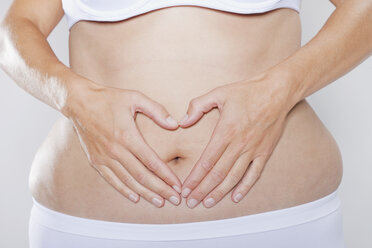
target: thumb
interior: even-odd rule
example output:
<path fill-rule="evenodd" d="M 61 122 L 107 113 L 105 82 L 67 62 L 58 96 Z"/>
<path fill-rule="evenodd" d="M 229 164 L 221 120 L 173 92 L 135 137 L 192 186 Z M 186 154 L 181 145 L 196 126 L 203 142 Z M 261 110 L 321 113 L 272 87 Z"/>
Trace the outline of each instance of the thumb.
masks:
<path fill-rule="evenodd" d="M 155 123 L 164 128 L 173 130 L 178 128 L 178 123 L 168 112 L 164 106 L 148 97 L 147 95 L 141 94 L 140 97 L 136 103 L 134 104 L 136 112 L 140 112 L 144 114 L 153 120 Z"/>
<path fill-rule="evenodd" d="M 198 121 L 204 114 L 208 112 L 212 109 L 216 107 L 218 107 L 221 111 L 222 105 L 222 104 L 220 100 L 217 95 L 217 91 L 216 90 L 212 90 L 212 91 L 198 97 L 192 99 L 189 104 L 188 108 L 187 113 L 179 123 L 180 127 L 188 127 L 192 125 Z"/>

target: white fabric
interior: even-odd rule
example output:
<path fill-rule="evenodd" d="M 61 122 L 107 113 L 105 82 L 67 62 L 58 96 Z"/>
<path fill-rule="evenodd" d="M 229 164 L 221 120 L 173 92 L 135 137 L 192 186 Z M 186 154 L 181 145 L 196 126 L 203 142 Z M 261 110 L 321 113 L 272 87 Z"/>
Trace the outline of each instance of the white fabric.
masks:
<path fill-rule="evenodd" d="M 49 247 L 58 248 L 66 247 L 73 248 L 83 247 L 96 248 L 112 248 L 123 247 L 127 248 L 184 247 L 202 248 L 215 247 L 248 247 L 271 248 L 275 247 L 296 248 L 345 248 L 342 229 L 342 215 L 340 201 L 336 191 L 331 194 L 315 201 L 289 208 L 266 212 L 257 214 L 219 220 L 171 224 L 145 224 L 112 222 L 81 218 L 60 213 L 47 208 L 34 201 L 34 205 L 31 212 L 29 232 L 30 248 L 45 248 Z"/>
<path fill-rule="evenodd" d="M 127 19 L 134 16 L 148 12 L 153 10 L 167 7 L 183 5 L 196 6 L 243 14 L 257 13 L 261 13 L 280 8 L 290 8 L 299 12 L 301 3 L 301 0 L 62 0 L 62 3 L 66 18 L 70 29 L 75 23 L 81 20 L 100 21 L 118 21 Z"/>

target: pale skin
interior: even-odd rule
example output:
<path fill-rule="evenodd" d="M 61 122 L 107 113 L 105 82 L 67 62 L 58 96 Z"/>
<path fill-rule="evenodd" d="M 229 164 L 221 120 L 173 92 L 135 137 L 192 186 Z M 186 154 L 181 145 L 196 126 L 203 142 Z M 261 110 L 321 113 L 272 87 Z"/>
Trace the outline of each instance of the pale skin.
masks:
<path fill-rule="evenodd" d="M 139 92 L 103 87 L 73 73 L 56 59 L 45 39 L 62 15 L 52 16 L 39 14 L 58 5 L 60 1 L 48 1 L 49 6 L 42 0 L 32 2 L 41 6 L 37 9 L 29 8 L 29 1 L 17 0 L 13 5 L 4 23 L 12 26 L 17 35 L 18 49 L 23 58 L 33 67 L 44 73 L 61 78 L 68 92 L 67 104 L 61 108 L 51 105 L 73 121 L 91 164 L 114 187 L 126 197 L 135 201 L 141 196 L 159 207 L 164 203 L 161 197 L 180 200 L 179 191 L 170 186 L 176 185 L 180 188 L 190 188 L 191 192 L 187 197 L 189 207 L 191 198 L 197 200 L 193 207 L 203 199 L 205 207 L 211 207 L 220 200 L 234 187 L 232 199 L 239 193 L 244 197 L 257 180 L 281 134 L 284 120 L 290 109 L 300 100 L 330 83 L 353 68 L 370 54 L 372 49 L 372 19 L 371 15 L 372 1 L 338 1 L 336 10 L 322 30 L 314 39 L 283 62 L 253 78 L 219 87 L 191 101 L 187 111 L 189 118 L 186 122 L 181 122 L 180 127 L 187 128 L 195 123 L 207 112 L 214 107 L 218 107 L 221 115 L 210 141 L 190 174 L 182 184 L 176 176 L 142 140 L 140 134 L 132 121 L 137 110 L 144 113 L 160 126 L 172 130 L 179 126 L 175 122 L 172 126 L 166 121 L 169 115 L 166 109 Z M 105 118 L 106 122 L 101 122 L 102 118 L 95 120 L 89 116 L 99 116 L 103 113 L 113 113 Z M 214 200 L 214 204 L 207 206 L 206 200 L 211 196 Z M 140 157 L 142 164 L 134 160 L 134 156 Z M 154 171 L 159 177 L 155 177 L 148 170 Z M 84 103 L 90 98 L 89 105 Z"/>
<path fill-rule="evenodd" d="M 224 197 L 234 186 L 231 196 L 233 201 L 237 202 L 245 196 L 258 179 L 283 130 L 282 126 L 286 115 L 295 103 L 308 96 L 332 82 L 350 70 L 369 56 L 372 51 L 372 1 L 344 0 L 346 1 L 332 1 L 337 7 L 319 33 L 307 44 L 283 62 L 268 70 L 261 78 L 235 83 L 221 87 L 192 100 L 188 110 L 189 119 L 181 123 L 181 127 L 187 127 L 199 120 L 204 113 L 217 106 L 222 115 L 206 148 L 190 174 L 184 182 L 182 195 L 187 198 L 188 207 L 195 207 L 202 199 L 205 207 L 211 207 Z M 247 116 L 243 120 L 240 116 Z"/>
<path fill-rule="evenodd" d="M 179 204 L 181 183 L 177 177 L 144 141 L 135 126 L 134 119 L 136 112 L 142 112 L 152 119 L 160 126 L 167 129 L 174 129 L 178 127 L 177 121 L 170 119 L 165 108 L 138 91 L 124 90 L 100 86 L 74 73 L 58 61 L 45 39 L 62 16 L 60 1 L 14 1 L 3 24 L 12 27 L 13 32 L 17 34 L 17 38 L 13 38 L 22 45 L 16 46 L 21 55 L 32 68 L 37 68 L 42 73 L 61 78 L 68 93 L 65 105 L 60 107 L 52 104 L 53 100 L 46 102 L 73 121 L 91 165 L 115 188 L 126 197 L 137 203 L 140 195 L 159 208 L 163 203 L 163 198 L 170 199 L 173 204 Z M 60 16 L 39 15 L 50 8 L 58 8 Z M 80 103 L 82 96 L 76 96 L 72 92 L 84 92 L 84 101 Z M 125 169 L 120 165 L 120 161 L 131 161 Z M 37 98 L 42 99 L 41 91 L 33 93 Z M 105 122 L 100 121 L 102 113 L 106 113 Z M 88 100 L 92 98 L 93 105 L 85 106 Z M 33 8 L 27 9 L 34 4 L 39 5 L 37 9 Z M 133 156 L 141 158 L 141 163 Z M 152 174 L 150 170 L 154 171 L 158 177 Z M 91 116 L 99 117 L 94 120 Z M 39 21 L 40 25 L 36 25 Z"/>

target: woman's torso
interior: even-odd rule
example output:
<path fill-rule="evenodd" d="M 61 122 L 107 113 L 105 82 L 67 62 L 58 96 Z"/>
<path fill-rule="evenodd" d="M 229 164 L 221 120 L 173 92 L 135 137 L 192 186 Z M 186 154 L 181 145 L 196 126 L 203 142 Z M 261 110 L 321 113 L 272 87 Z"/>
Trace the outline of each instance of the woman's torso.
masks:
<path fill-rule="evenodd" d="M 242 15 L 193 6 L 179 6 L 157 10 L 116 23 L 78 22 L 70 31 L 70 65 L 73 71 L 105 86 L 138 90 L 165 106 L 171 115 L 180 120 L 185 113 L 190 100 L 218 86 L 246 79 L 276 64 L 300 48 L 301 29 L 299 14 L 291 9 L 279 9 L 264 14 Z M 330 193 L 338 187 L 342 176 L 342 159 L 336 142 L 307 102 L 303 100 L 296 105 L 288 115 L 283 134 L 266 165 L 261 177 L 248 194 L 237 204 L 232 201 L 229 193 L 216 206 L 207 209 L 201 204 L 192 210 L 187 207 L 184 198 L 178 207 L 166 201 L 164 207 L 158 209 L 142 198 L 136 205 L 113 189 L 89 164 L 70 121 L 63 117 L 58 120 L 37 153 L 30 173 L 30 186 L 33 197 L 42 204 L 57 211 L 81 217 L 122 222 L 145 223 L 176 223 L 219 219 L 240 216 L 289 207 L 317 199 Z M 192 127 L 170 131 L 161 128 L 147 117 L 139 113 L 136 122 L 146 141 L 171 168 L 182 181 L 186 178 L 208 142 L 219 116 L 218 109 L 213 109 Z"/>

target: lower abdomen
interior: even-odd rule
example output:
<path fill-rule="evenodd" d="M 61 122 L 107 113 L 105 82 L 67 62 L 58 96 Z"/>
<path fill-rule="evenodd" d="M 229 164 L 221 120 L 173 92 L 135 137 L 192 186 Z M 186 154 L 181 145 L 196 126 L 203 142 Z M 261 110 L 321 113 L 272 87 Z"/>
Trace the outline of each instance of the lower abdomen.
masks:
<path fill-rule="evenodd" d="M 142 198 L 136 205 L 115 190 L 103 180 L 99 174 L 90 166 L 69 121 L 63 117 L 57 122 L 36 155 L 32 168 L 30 179 L 31 192 L 36 200 L 47 207 L 68 214 L 81 217 L 131 223 L 177 223 L 218 219 L 240 216 L 289 207 L 308 202 L 322 197 L 334 191 L 338 186 L 342 177 L 342 162 L 340 153 L 334 139 L 318 118 L 308 103 L 304 100 L 297 104 L 292 110 L 288 116 L 283 134 L 266 165 L 261 177 L 250 191 L 238 204 L 233 202 L 229 193 L 214 207 L 207 209 L 201 204 L 192 210 L 187 207 L 184 198 L 177 208 L 166 200 L 163 208 L 157 208 Z M 218 111 L 214 109 L 203 117 L 199 122 L 191 128 L 174 131 L 161 130 L 150 119 L 141 115 L 137 115 L 137 123 L 146 140 L 183 182 L 199 157 L 208 140 L 219 115 Z"/>

